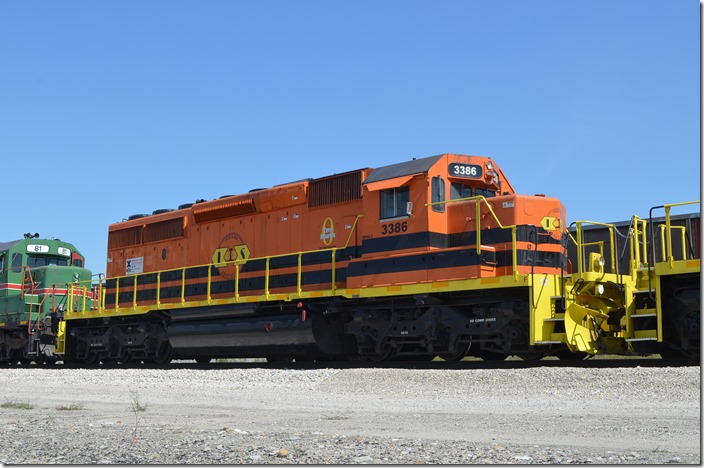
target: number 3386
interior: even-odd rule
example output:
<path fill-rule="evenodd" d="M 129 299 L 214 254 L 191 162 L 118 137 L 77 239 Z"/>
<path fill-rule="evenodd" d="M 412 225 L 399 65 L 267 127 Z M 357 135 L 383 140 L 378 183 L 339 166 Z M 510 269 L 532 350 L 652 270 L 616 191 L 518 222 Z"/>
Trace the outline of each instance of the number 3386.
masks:
<path fill-rule="evenodd" d="M 383 224 L 381 227 L 382 229 L 381 234 L 384 235 L 395 234 L 405 232 L 408 230 L 408 226 L 407 222 L 398 222 L 394 223 Z"/>

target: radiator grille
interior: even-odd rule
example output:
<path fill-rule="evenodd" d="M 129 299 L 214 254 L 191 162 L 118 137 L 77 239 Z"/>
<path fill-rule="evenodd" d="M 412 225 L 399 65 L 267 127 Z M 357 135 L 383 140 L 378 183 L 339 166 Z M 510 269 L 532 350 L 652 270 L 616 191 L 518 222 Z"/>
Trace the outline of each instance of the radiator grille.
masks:
<path fill-rule="evenodd" d="M 145 229 L 144 238 L 144 242 L 151 242 L 184 236 L 184 218 L 179 218 L 148 224 Z"/>
<path fill-rule="evenodd" d="M 142 226 L 136 226 L 130 228 L 114 231 L 109 234 L 108 243 L 108 249 L 121 248 L 141 244 L 142 238 Z"/>
<path fill-rule="evenodd" d="M 362 193 L 362 188 L 361 183 L 362 173 L 357 171 L 324 178 L 311 181 L 309 185 L 309 191 L 308 204 L 309 208 L 331 205 L 361 199 Z"/>
<path fill-rule="evenodd" d="M 197 209 L 193 209 L 195 221 L 199 223 L 220 219 L 239 216 L 256 213 L 256 209 L 254 199 L 248 199 L 246 200 L 235 201 Z"/>

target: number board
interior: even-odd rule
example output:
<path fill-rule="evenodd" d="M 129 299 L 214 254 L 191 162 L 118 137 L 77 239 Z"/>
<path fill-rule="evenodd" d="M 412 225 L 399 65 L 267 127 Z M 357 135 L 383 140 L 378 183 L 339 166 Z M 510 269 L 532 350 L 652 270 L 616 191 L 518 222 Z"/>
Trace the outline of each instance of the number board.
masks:
<path fill-rule="evenodd" d="M 49 247 L 48 245 L 40 244 L 27 244 L 27 252 L 30 253 L 48 253 L 49 251 Z"/>
<path fill-rule="evenodd" d="M 483 172 L 482 167 L 478 165 L 465 164 L 455 163 L 451 163 L 448 168 L 449 174 L 451 176 L 469 178 L 482 178 Z"/>

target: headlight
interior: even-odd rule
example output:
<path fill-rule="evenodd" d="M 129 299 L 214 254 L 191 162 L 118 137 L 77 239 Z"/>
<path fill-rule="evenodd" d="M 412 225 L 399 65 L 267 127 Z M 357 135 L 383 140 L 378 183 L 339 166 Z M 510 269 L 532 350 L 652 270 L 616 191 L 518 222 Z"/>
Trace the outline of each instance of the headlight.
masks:
<path fill-rule="evenodd" d="M 605 289 L 603 284 L 597 284 L 596 289 L 597 294 L 602 295 L 604 294 Z"/>
<path fill-rule="evenodd" d="M 597 272 L 602 272 L 605 264 L 605 259 L 601 254 L 594 252 L 590 252 L 590 258 L 592 269 L 592 271 Z"/>

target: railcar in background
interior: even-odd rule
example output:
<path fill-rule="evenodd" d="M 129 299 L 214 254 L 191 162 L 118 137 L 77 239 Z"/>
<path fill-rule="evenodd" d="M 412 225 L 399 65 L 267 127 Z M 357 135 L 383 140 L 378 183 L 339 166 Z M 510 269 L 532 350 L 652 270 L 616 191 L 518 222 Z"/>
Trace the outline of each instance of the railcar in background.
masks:
<path fill-rule="evenodd" d="M 589 257 L 604 264 L 597 266 L 601 271 L 614 273 L 614 283 L 619 285 L 621 296 L 628 297 L 623 308 L 611 316 L 611 322 L 618 322 L 618 326 L 591 326 L 592 333 L 603 336 L 606 328 L 627 330 L 619 342 L 625 349 L 638 354 L 660 354 L 664 357 L 700 359 L 701 315 L 701 264 L 701 227 L 700 212 L 682 212 L 699 206 L 699 202 L 685 202 L 653 207 L 645 218 L 634 216 L 631 220 L 608 224 L 583 222 L 570 228 L 570 234 L 580 238 L 568 244 L 568 255 L 575 265 L 580 254 L 587 262 Z M 598 320 L 592 314 L 592 324 Z"/>
<path fill-rule="evenodd" d="M 84 257 L 72 244 L 55 239 L 41 239 L 38 234 L 27 234 L 21 239 L 0 244 L 0 364 L 26 364 L 32 362 L 42 363 L 55 362 L 58 358 L 55 354 L 56 339 L 59 332 L 58 314 L 62 316 L 67 304 L 70 285 L 91 283 L 91 272 L 84 267 Z M 88 309 L 93 307 L 91 292 L 74 287 L 72 292 L 75 304 Z"/>

